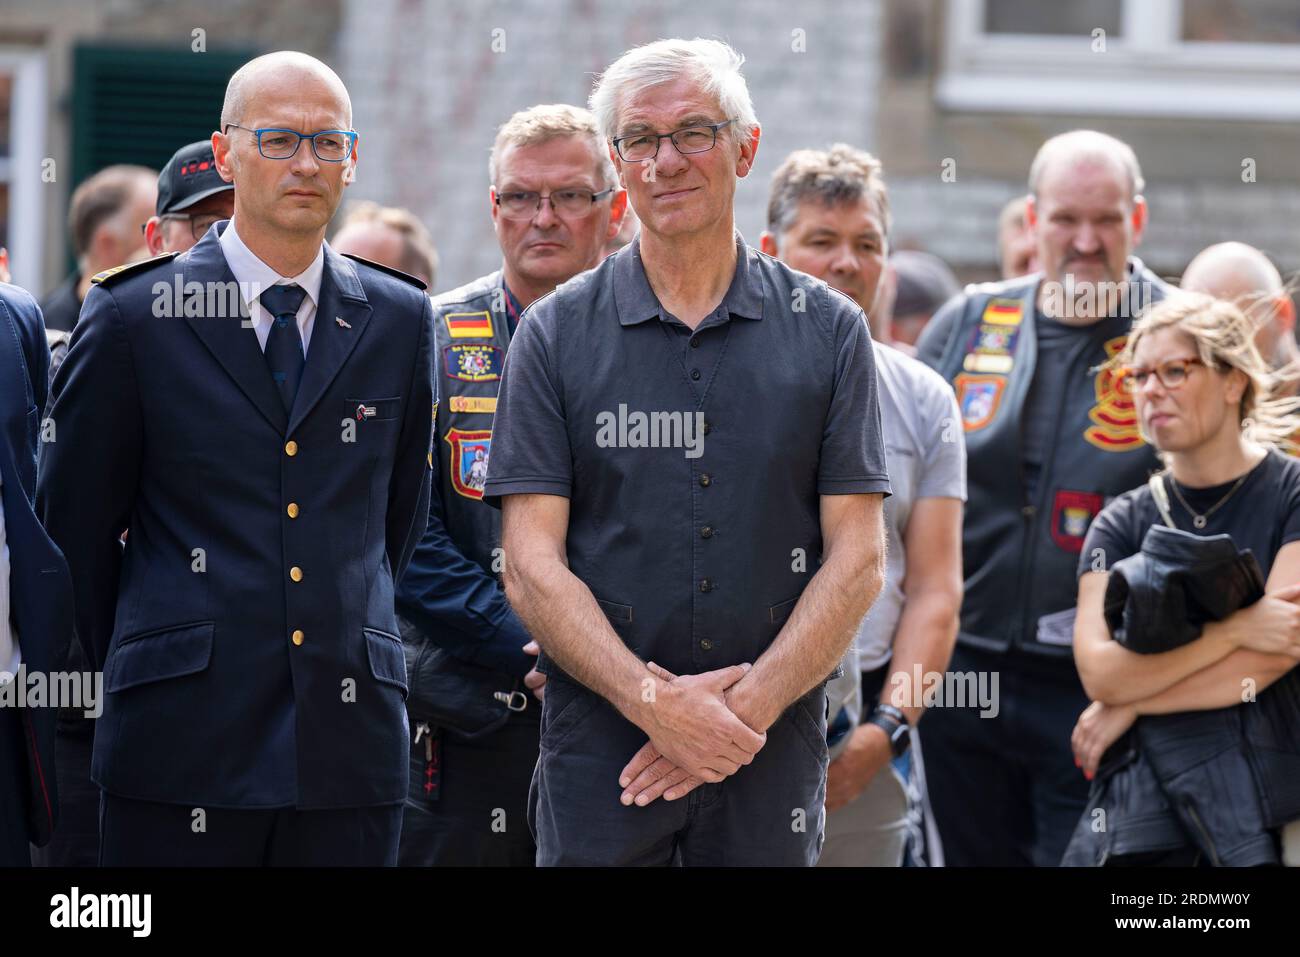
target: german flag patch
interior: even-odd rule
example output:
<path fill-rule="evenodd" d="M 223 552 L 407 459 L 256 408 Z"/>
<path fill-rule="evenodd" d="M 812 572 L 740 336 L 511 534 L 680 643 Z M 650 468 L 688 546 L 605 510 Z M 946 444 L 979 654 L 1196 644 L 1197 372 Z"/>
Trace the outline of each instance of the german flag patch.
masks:
<path fill-rule="evenodd" d="M 492 322 L 490 313 L 486 311 L 469 313 L 451 313 L 445 314 L 444 319 L 450 338 L 492 338 L 493 334 Z"/>

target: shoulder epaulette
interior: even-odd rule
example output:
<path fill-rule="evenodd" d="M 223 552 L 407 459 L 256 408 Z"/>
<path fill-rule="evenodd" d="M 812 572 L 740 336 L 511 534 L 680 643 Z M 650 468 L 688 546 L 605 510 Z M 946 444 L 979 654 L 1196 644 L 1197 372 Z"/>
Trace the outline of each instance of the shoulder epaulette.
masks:
<path fill-rule="evenodd" d="M 423 291 L 427 290 L 426 284 L 421 280 L 409 274 L 395 268 L 349 253 L 343 253 L 342 255 L 357 262 L 364 264 L 404 280 Z"/>
<path fill-rule="evenodd" d="M 147 268 L 175 258 L 180 253 L 173 251 L 133 263 L 121 265 L 103 271 L 93 276 L 91 282 L 96 285 L 107 285 Z"/>

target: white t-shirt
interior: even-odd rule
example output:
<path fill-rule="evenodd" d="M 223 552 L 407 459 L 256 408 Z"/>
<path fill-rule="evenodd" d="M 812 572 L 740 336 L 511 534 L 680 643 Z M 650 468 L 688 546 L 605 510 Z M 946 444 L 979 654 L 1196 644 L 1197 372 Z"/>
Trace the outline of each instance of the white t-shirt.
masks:
<path fill-rule="evenodd" d="M 966 456 L 962 420 L 952 388 L 940 375 L 921 362 L 881 343 L 874 343 L 879 399 L 892 495 L 883 502 L 887 555 L 885 582 L 842 663 L 846 675 L 827 686 L 832 719 L 846 705 L 854 725 L 858 722 L 863 703 L 859 702 L 860 672 L 875 670 L 889 660 L 895 631 L 906 600 L 901 587 L 907 565 L 904 538 L 914 502 L 924 498 L 966 499 Z"/>

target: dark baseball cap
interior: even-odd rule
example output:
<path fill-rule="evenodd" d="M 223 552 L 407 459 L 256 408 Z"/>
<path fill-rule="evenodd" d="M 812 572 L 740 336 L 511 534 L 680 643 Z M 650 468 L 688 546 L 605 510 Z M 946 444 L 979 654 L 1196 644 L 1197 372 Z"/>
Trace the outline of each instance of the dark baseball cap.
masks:
<path fill-rule="evenodd" d="M 234 184 L 223 180 L 217 170 L 210 141 L 202 140 L 183 147 L 172 156 L 159 175 L 156 211 L 158 216 L 182 211 L 208 197 L 223 191 L 234 189 Z"/>

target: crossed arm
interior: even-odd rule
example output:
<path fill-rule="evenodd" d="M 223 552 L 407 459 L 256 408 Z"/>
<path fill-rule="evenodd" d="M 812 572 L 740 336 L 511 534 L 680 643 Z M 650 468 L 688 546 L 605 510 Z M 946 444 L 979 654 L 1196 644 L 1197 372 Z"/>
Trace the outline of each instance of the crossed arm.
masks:
<path fill-rule="evenodd" d="M 565 548 L 570 503 L 563 497 L 534 494 L 507 496 L 502 503 L 506 594 L 530 633 L 563 670 L 604 698 L 648 735 L 642 766 L 621 776 L 630 784 L 646 771 L 645 784 L 662 783 L 657 796 L 675 783 L 686 787 L 676 797 L 702 782 L 718 782 L 750 762 L 766 741 L 766 731 L 786 707 L 832 672 L 883 582 L 883 532 L 880 495 L 824 496 L 820 502 L 825 558 L 773 645 L 754 664 L 736 665 L 699 675 L 676 676 L 636 657 L 612 629 L 588 588 L 568 569 Z"/>
<path fill-rule="evenodd" d="M 1300 661 L 1300 542 L 1289 543 L 1280 550 L 1271 569 L 1264 598 L 1223 620 L 1206 626 L 1200 638 L 1179 648 L 1158 654 L 1133 653 L 1112 640 L 1102 609 L 1109 572 L 1090 572 L 1081 579 L 1074 642 L 1075 659 L 1084 687 L 1093 703 L 1084 711 L 1071 737 L 1077 760 L 1086 773 L 1094 772 L 1104 751 L 1141 715 L 1217 709 L 1242 703 L 1248 682 L 1256 693 L 1270 686 Z"/>

